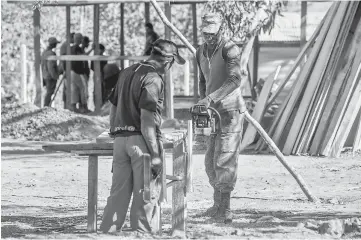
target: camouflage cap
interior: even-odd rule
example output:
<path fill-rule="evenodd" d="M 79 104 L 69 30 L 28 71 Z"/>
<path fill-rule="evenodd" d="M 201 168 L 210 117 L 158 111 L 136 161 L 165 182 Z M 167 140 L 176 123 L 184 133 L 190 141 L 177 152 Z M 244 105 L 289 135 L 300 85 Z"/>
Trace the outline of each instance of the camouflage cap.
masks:
<path fill-rule="evenodd" d="M 223 18 L 221 14 L 219 13 L 214 12 L 212 13 L 207 13 L 202 16 L 202 24 L 200 28 L 202 32 L 209 33 L 217 33 L 219 30 L 223 22 Z"/>

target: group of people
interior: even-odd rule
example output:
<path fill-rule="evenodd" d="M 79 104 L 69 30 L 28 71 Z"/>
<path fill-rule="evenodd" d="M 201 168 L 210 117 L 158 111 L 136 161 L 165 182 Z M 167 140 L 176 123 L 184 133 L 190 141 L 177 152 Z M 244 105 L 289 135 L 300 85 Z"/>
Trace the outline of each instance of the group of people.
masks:
<path fill-rule="evenodd" d="M 70 97 L 71 107 L 71 111 L 82 113 L 86 113 L 90 112 L 88 105 L 88 99 L 89 95 L 88 90 L 88 86 L 90 74 L 90 70 L 95 71 L 94 64 L 92 60 L 90 66 L 88 61 L 71 61 L 71 71 L 70 76 L 66 76 L 66 61 L 61 61 L 58 66 L 57 61 L 45 60 L 49 56 L 56 55 L 54 50 L 60 42 L 55 37 L 50 37 L 48 40 L 48 45 L 42 56 L 42 65 L 43 83 L 47 90 L 44 101 L 44 106 L 50 106 L 52 95 L 53 95 L 60 75 L 63 75 L 64 86 L 63 89 L 63 96 L 64 106 L 66 105 L 67 97 L 67 87 L 65 79 L 69 77 L 71 80 L 71 93 Z M 107 61 L 100 61 L 101 81 L 102 103 L 106 103 L 106 99 L 116 82 L 120 70 L 116 64 L 108 64 Z M 70 42 L 71 55 L 89 55 L 95 48 L 94 44 L 90 45 L 91 41 L 88 36 L 84 36 L 80 33 L 71 33 Z M 68 42 L 66 41 L 60 46 L 60 55 L 67 55 L 67 50 Z M 103 55 L 105 51 L 105 47 L 103 44 L 99 44 L 99 55 Z M 94 93 L 94 102 L 97 96 Z"/>
<path fill-rule="evenodd" d="M 163 74 L 171 69 L 174 63 L 184 64 L 185 60 L 180 56 L 177 45 L 169 40 L 159 39 L 150 45 L 150 56 L 146 61 L 132 65 L 120 73 L 118 81 L 109 98 L 111 103 L 110 124 L 110 136 L 114 138 L 112 173 L 112 185 L 104 212 L 100 230 L 107 233 L 114 224 L 117 230 L 122 230 L 131 197 L 133 196 L 132 205 L 130 211 L 130 230 L 151 233 L 157 232 L 159 227 L 157 224 L 158 204 L 157 200 L 148 203 L 143 200 L 144 173 L 143 157 L 146 153 L 150 155 L 153 175 L 153 181 L 158 181 L 163 162 L 162 155 L 161 113 L 164 101 L 164 84 Z M 221 115 L 220 129 L 216 128 L 216 133 L 209 138 L 205 159 L 205 167 L 209 182 L 213 189 L 213 205 L 205 211 L 204 215 L 229 223 L 233 218 L 230 207 L 231 193 L 234 189 L 237 178 L 237 164 L 242 134 L 243 119 L 246 106 L 241 93 L 241 85 L 247 80 L 247 73 L 242 69 L 247 69 L 247 61 L 241 61 L 242 52 L 233 41 L 227 40 L 223 37 L 225 22 L 221 14 L 213 13 L 207 13 L 202 16 L 201 30 L 204 42 L 197 50 L 196 55 L 199 71 L 199 86 L 201 99 L 197 104 L 214 107 Z M 112 221 L 116 213 L 117 221 Z M 154 36 L 149 35 L 149 42 L 153 37 Z"/>

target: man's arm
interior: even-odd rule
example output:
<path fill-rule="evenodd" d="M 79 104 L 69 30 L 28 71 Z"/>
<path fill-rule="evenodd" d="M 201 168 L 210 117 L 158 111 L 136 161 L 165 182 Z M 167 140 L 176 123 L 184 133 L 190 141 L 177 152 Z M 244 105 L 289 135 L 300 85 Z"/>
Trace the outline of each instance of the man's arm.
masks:
<path fill-rule="evenodd" d="M 114 125 L 115 118 L 116 114 L 116 106 L 112 104 L 111 103 L 110 114 L 110 118 L 109 116 L 110 124 L 110 131 L 114 131 L 115 126 Z"/>
<path fill-rule="evenodd" d="M 237 45 L 232 42 L 228 42 L 222 50 L 223 55 L 227 65 L 228 78 L 221 87 L 208 96 L 214 103 L 216 103 L 225 98 L 229 94 L 242 85 L 242 78 L 248 77 L 244 73 L 242 76 L 241 65 L 241 52 Z"/>
<path fill-rule="evenodd" d="M 199 86 L 200 98 L 203 99 L 206 97 L 206 81 L 200 66 L 199 58 L 200 52 L 201 51 L 200 48 L 198 48 L 196 54 L 196 60 L 198 68 Z"/>
<path fill-rule="evenodd" d="M 154 112 L 145 109 L 141 109 L 141 132 L 146 143 L 148 149 L 152 158 L 159 158 L 159 149 L 156 136 L 156 127 L 154 115 Z"/>

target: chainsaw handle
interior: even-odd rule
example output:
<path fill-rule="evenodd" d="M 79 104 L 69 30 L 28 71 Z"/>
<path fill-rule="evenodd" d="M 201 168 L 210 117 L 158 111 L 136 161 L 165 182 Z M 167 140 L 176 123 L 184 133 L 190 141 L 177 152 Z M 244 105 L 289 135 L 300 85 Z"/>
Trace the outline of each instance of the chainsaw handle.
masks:
<path fill-rule="evenodd" d="M 212 107 L 208 107 L 207 109 L 208 109 L 215 113 L 218 119 L 218 125 L 220 131 L 221 129 L 221 117 L 219 113 L 216 109 Z"/>

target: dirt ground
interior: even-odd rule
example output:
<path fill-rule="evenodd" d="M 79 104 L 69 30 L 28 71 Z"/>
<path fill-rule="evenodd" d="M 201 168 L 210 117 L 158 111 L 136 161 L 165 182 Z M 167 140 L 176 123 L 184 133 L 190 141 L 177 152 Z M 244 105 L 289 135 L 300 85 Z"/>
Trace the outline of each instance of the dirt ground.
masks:
<path fill-rule="evenodd" d="M 356 156 L 345 155 L 339 159 L 289 156 L 287 160 L 305 179 L 313 193 L 323 201 L 319 204 L 309 203 L 295 181 L 273 155 L 240 155 L 236 190 L 232 193 L 231 206 L 236 218 L 232 224 L 226 225 L 209 218 L 198 216 L 211 205 L 211 189 L 208 183 L 203 164 L 204 152 L 200 151 L 194 153 L 194 192 L 187 197 L 188 205 L 187 238 L 257 238 L 316 239 L 332 238 L 332 236 L 319 234 L 318 231 L 309 227 L 312 222 L 355 217 L 361 218 L 361 168 L 360 155 Z M 2 139 L 1 179 L 2 183 L 1 202 L 1 238 L 39 238 L 43 239 L 58 238 L 64 239 L 75 238 L 108 239 L 121 238 L 145 238 L 150 236 L 140 236 L 129 233 L 87 234 L 86 229 L 87 195 L 87 158 L 64 153 L 44 153 L 40 146 L 47 142 L 6 139 Z M 99 224 L 111 183 L 111 158 L 102 157 L 99 164 L 98 211 Z M 163 204 L 163 235 L 159 238 L 170 238 L 171 202 Z M 361 232 L 349 231 L 342 238 L 361 238 Z M 170 155 L 167 155 L 167 163 L 171 162 Z"/>

